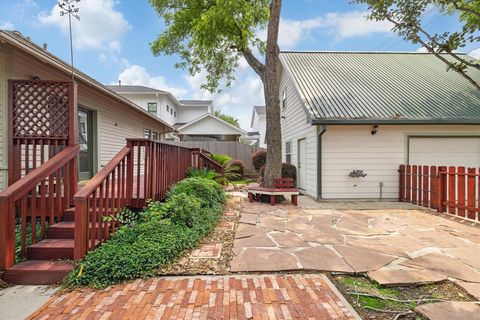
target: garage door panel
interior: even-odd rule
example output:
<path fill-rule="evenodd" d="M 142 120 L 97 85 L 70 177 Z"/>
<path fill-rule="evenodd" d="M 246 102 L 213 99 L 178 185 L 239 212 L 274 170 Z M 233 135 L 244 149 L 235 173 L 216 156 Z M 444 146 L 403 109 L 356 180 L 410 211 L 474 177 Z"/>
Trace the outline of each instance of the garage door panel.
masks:
<path fill-rule="evenodd" d="M 452 138 L 434 137 L 417 137 L 409 139 L 409 164 L 434 165 L 458 166 L 479 167 L 480 165 L 480 137 L 450 137 Z"/>

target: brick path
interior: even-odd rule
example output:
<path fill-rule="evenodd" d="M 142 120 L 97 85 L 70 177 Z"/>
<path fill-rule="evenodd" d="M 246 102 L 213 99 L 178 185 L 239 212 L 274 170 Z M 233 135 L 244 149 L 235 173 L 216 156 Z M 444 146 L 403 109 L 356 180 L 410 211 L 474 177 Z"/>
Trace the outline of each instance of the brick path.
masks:
<path fill-rule="evenodd" d="M 79 289 L 53 298 L 44 306 L 28 318 L 31 319 L 230 319 L 360 319 L 340 295 L 324 275 L 256 275 L 154 278 L 145 281 L 139 280 L 131 283 L 114 286 L 106 290 Z"/>

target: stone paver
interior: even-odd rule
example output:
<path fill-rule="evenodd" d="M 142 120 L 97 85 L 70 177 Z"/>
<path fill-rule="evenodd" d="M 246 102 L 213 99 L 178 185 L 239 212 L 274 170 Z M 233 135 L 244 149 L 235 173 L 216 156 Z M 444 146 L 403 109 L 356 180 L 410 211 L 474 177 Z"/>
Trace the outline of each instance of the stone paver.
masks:
<path fill-rule="evenodd" d="M 226 277 L 153 278 L 146 281 L 140 280 L 127 284 L 117 285 L 107 290 L 80 289 L 61 295 L 57 295 L 28 319 L 60 318 L 65 319 L 77 318 L 86 319 L 282 319 L 305 319 L 311 317 L 328 320 L 338 319 L 347 320 L 360 318 L 324 275 L 264 275 L 260 276 L 238 275 Z"/>
<path fill-rule="evenodd" d="M 246 217 L 239 225 L 234 243 L 234 257 L 231 264 L 236 272 L 244 272 L 266 270 L 265 265 L 273 265 L 265 260 L 276 261 L 281 265 L 280 270 L 292 270 L 295 258 L 296 270 L 314 270 L 363 273 L 383 269 L 408 271 L 392 271 L 390 275 L 396 274 L 399 282 L 429 282 L 447 278 L 461 280 L 470 283 L 480 283 L 480 225 L 472 226 L 472 223 L 462 223 L 457 219 L 452 219 L 447 215 L 440 215 L 411 205 L 399 203 L 323 202 L 318 203 L 301 196 L 299 207 L 284 203 L 274 206 L 258 203 L 249 203 L 247 199 L 242 200 L 241 218 Z M 258 259 L 254 256 L 261 252 L 264 256 Z"/>
<path fill-rule="evenodd" d="M 190 255 L 191 258 L 196 259 L 218 259 L 221 255 L 222 248 L 222 244 L 221 243 L 218 243 L 214 244 L 203 244 L 198 248 L 192 251 Z"/>
<path fill-rule="evenodd" d="M 422 305 L 415 308 L 415 310 L 431 320 L 480 320 L 480 304 L 471 302 L 452 302 L 443 302 L 427 304 Z"/>
<path fill-rule="evenodd" d="M 478 300 L 480 300 L 480 283 L 475 283 L 460 281 L 459 281 L 456 283 L 467 291 L 467 292 Z"/>
<path fill-rule="evenodd" d="M 377 270 L 368 272 L 368 277 L 377 282 L 381 285 L 388 286 L 403 286 L 419 284 L 423 284 L 434 283 L 446 280 L 448 277 L 426 270 L 403 270 L 382 269 Z"/>

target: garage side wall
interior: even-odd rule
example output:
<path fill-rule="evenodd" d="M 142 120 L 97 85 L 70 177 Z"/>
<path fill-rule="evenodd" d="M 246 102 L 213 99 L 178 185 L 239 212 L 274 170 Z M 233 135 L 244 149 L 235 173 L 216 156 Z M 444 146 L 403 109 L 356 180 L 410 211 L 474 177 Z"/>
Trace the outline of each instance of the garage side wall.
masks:
<path fill-rule="evenodd" d="M 398 166 L 403 163 L 407 163 L 409 154 L 409 136 L 419 136 L 432 137 L 436 142 L 430 153 L 438 151 L 438 139 L 445 136 L 464 137 L 480 136 L 480 126 L 462 126 L 426 125 L 409 126 L 393 125 L 380 125 L 376 134 L 371 134 L 372 126 L 366 125 L 340 125 L 336 126 L 328 126 L 322 140 L 322 194 L 324 199 L 386 199 L 398 199 Z M 462 152 L 471 152 L 471 140 L 464 142 L 460 139 L 455 139 L 455 150 L 458 161 L 457 165 L 467 165 L 471 163 L 471 158 L 469 154 L 469 163 L 462 163 L 468 157 L 464 155 L 462 161 Z M 362 170 L 368 175 L 363 178 L 353 178 L 348 175 L 353 170 Z M 423 160 L 429 162 L 429 150 L 424 150 L 426 155 L 423 159 L 420 154 L 415 155 L 415 161 Z M 451 154 L 451 150 L 445 142 L 445 154 Z M 423 165 L 428 163 L 414 163 Z M 379 187 L 382 182 L 384 187 Z M 480 167 L 480 161 L 477 166 Z M 444 163 L 448 165 L 452 163 Z"/>
<path fill-rule="evenodd" d="M 282 161 L 286 162 L 286 142 L 291 142 L 291 163 L 296 166 L 298 172 L 298 141 L 301 139 L 306 139 L 306 147 L 307 151 L 306 160 L 306 172 L 307 177 L 305 194 L 317 198 L 317 127 L 311 124 L 307 121 L 307 117 L 300 98 L 291 80 L 284 71 L 281 76 L 280 91 L 280 102 L 285 89 L 286 95 L 287 107 L 281 112 L 282 118 L 281 122 L 282 128 Z"/>

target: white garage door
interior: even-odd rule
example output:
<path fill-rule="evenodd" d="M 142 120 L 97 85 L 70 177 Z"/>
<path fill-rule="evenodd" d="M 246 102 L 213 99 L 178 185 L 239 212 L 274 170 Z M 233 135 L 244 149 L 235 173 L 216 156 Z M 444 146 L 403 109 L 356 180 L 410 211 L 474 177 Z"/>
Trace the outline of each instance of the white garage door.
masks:
<path fill-rule="evenodd" d="M 423 138 L 419 137 L 413 137 L 409 139 L 409 164 L 426 165 L 465 166 L 470 167 L 480 167 L 480 137 L 457 137 L 453 138 L 431 137 L 427 137 Z"/>

